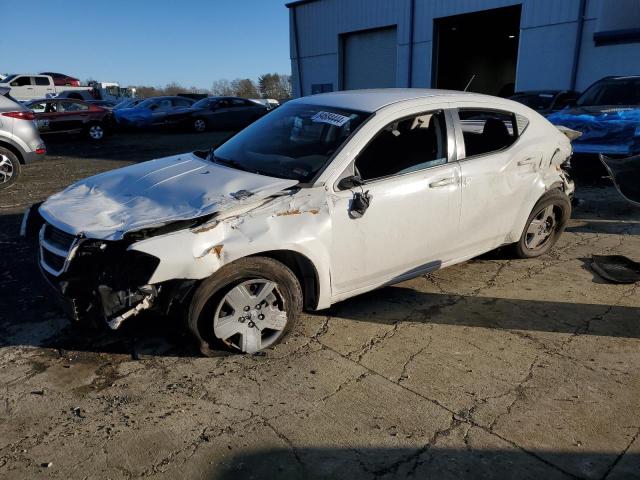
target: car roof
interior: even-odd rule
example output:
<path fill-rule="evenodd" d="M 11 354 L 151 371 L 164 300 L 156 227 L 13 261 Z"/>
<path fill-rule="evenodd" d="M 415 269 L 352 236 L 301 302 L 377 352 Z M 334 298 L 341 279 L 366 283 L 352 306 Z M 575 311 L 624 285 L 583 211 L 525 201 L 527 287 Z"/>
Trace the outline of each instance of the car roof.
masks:
<path fill-rule="evenodd" d="M 392 104 L 419 99 L 440 98 L 444 101 L 474 100 L 483 101 L 500 101 L 504 99 L 481 94 L 449 90 L 406 88 L 391 88 L 387 89 L 351 90 L 320 94 L 299 98 L 287 103 L 312 104 L 370 112 L 374 112 Z"/>

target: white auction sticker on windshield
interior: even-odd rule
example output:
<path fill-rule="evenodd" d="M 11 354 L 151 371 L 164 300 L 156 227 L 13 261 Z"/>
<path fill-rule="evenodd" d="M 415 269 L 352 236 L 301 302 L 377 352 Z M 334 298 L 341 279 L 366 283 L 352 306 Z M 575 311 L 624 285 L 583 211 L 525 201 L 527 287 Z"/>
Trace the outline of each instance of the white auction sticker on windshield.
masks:
<path fill-rule="evenodd" d="M 350 118 L 339 114 L 324 111 L 320 111 L 313 116 L 312 119 L 313 122 L 321 123 L 325 123 L 341 127 L 350 120 Z"/>

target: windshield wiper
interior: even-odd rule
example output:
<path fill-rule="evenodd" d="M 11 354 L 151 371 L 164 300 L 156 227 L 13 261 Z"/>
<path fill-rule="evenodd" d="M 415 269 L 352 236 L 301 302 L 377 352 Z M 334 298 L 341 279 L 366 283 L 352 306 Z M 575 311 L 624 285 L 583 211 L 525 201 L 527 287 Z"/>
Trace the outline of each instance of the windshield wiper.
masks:
<path fill-rule="evenodd" d="M 235 160 L 216 157 L 212 152 L 211 157 L 212 161 L 221 165 L 227 166 L 243 171 L 247 171 L 247 172 L 259 174 L 261 172 L 248 168 Z"/>

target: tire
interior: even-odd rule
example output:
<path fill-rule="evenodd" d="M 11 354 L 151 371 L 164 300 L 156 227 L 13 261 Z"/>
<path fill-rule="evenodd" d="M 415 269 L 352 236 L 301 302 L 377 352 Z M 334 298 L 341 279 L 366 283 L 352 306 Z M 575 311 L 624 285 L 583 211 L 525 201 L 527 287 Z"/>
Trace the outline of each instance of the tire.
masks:
<path fill-rule="evenodd" d="M 192 130 L 197 133 L 201 133 L 206 131 L 207 127 L 206 121 L 204 119 L 200 118 L 196 118 L 192 120 L 191 125 Z"/>
<path fill-rule="evenodd" d="M 247 257 L 229 264 L 201 283 L 192 297 L 187 316 L 188 327 L 204 356 L 215 356 L 219 350 L 252 354 L 280 343 L 295 326 L 299 319 L 303 305 L 303 295 L 299 281 L 290 269 L 278 261 L 264 257 Z M 255 303 L 265 294 L 266 298 L 259 306 Z"/>
<path fill-rule="evenodd" d="M 0 146 L 0 190 L 9 188 L 17 181 L 21 174 L 21 165 L 17 156 L 11 151 Z"/>
<path fill-rule="evenodd" d="M 94 122 L 89 124 L 86 128 L 85 134 L 90 140 L 95 141 L 102 141 L 106 135 L 106 127 L 104 123 Z"/>
<path fill-rule="evenodd" d="M 571 204 L 566 194 L 559 190 L 553 190 L 544 195 L 536 204 L 528 218 L 526 225 L 520 239 L 514 246 L 516 257 L 525 259 L 537 257 L 546 254 L 555 244 L 564 230 L 571 215 Z"/>

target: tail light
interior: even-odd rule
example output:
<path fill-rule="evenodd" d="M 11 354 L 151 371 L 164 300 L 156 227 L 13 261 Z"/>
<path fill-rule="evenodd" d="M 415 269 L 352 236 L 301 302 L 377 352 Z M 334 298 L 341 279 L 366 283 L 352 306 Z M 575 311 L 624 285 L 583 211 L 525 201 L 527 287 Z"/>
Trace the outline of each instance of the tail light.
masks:
<path fill-rule="evenodd" d="M 32 121 L 35 120 L 35 115 L 33 111 L 14 111 L 10 112 L 5 112 L 1 115 L 12 118 Z"/>

